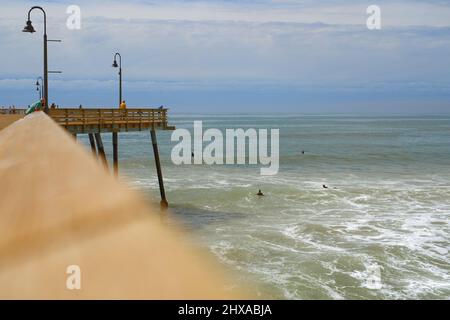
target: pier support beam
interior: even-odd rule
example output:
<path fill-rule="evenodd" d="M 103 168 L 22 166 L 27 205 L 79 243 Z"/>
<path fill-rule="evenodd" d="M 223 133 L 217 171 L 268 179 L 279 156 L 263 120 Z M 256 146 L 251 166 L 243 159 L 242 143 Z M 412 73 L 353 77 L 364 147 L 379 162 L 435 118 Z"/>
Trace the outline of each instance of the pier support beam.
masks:
<path fill-rule="evenodd" d="M 90 143 L 91 150 L 95 157 L 96 156 L 97 156 L 96 146 L 95 143 L 94 134 L 91 133 L 89 134 L 88 135 Z"/>
<path fill-rule="evenodd" d="M 103 145 L 101 135 L 100 133 L 96 133 L 94 134 L 97 146 L 98 152 L 99 155 L 105 167 L 108 168 L 108 166 L 106 156 Z"/>
<path fill-rule="evenodd" d="M 118 174 L 118 134 L 117 132 L 113 132 L 112 135 L 113 153 L 113 163 L 114 173 L 117 178 Z"/>
<path fill-rule="evenodd" d="M 168 202 L 166 198 L 163 179 L 162 171 L 161 166 L 159 155 L 159 151 L 158 149 L 156 133 L 155 129 L 150 129 L 152 143 L 154 155 L 156 166 L 158 178 L 161 200 L 160 205 L 163 210 L 168 208 Z"/>

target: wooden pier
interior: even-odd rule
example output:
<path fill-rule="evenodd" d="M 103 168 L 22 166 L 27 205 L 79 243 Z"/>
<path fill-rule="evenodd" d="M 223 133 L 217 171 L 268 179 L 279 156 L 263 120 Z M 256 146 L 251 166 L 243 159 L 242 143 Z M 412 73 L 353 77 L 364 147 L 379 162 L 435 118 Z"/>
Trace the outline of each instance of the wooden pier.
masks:
<path fill-rule="evenodd" d="M 162 171 L 157 142 L 156 130 L 174 130 L 176 127 L 168 125 L 167 109 L 140 108 L 126 109 L 125 110 L 108 108 L 66 108 L 64 109 L 50 109 L 48 115 L 58 124 L 64 128 L 75 137 L 80 134 L 88 134 L 92 152 L 101 159 L 106 168 L 108 167 L 107 160 L 101 136 L 102 133 L 111 133 L 113 146 L 113 166 L 115 175 L 118 175 L 119 170 L 118 155 L 118 132 L 150 131 L 151 138 L 155 160 L 161 198 L 160 206 L 164 209 L 168 207 L 168 203 L 165 193 Z"/>
<path fill-rule="evenodd" d="M 176 128 L 168 125 L 167 109 L 152 109 L 146 108 L 121 110 L 119 109 L 110 109 L 102 108 L 90 109 L 50 109 L 48 115 L 57 123 L 73 134 L 82 134 L 112 132 L 125 132 L 142 131 L 155 129 L 164 130 L 173 130 Z"/>

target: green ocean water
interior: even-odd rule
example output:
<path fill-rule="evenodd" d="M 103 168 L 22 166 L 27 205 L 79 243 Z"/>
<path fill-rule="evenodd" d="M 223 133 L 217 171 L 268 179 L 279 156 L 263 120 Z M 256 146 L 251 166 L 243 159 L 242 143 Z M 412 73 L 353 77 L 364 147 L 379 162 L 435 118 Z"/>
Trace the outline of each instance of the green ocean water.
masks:
<path fill-rule="evenodd" d="M 175 115 L 170 118 L 171 125 L 192 130 L 193 120 L 202 120 L 205 128 L 229 129 L 242 128 L 275 128 L 280 130 L 280 170 L 276 176 L 260 176 L 260 165 L 174 165 L 169 156 L 176 143 L 170 141 L 171 132 L 158 132 L 167 195 L 171 206 L 170 223 L 180 224 L 191 232 L 193 245 L 207 248 L 234 276 L 235 284 L 250 283 L 254 286 L 254 294 L 267 298 L 286 299 L 450 299 L 450 115 L 287 115 L 268 115 Z M 149 132 L 119 134 L 121 174 L 131 187 L 142 191 L 157 200 L 159 194 Z M 373 289 L 369 282 L 373 265 L 379 269 L 381 288 Z M 111 137 L 105 134 L 104 138 L 107 154 L 111 156 Z M 261 198 L 254 195 L 261 188 L 266 196 Z M 81 141 L 87 145 L 87 137 L 80 137 Z M 330 187 L 324 190 L 323 183 Z"/>

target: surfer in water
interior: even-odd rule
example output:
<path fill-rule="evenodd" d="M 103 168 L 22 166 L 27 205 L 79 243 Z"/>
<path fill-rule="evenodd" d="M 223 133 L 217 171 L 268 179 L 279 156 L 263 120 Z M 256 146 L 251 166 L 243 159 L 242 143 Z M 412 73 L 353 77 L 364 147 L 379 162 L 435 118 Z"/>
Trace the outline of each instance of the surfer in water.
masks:
<path fill-rule="evenodd" d="M 260 197 L 264 196 L 264 195 L 260 189 L 257 194 L 257 196 L 261 196 Z"/>

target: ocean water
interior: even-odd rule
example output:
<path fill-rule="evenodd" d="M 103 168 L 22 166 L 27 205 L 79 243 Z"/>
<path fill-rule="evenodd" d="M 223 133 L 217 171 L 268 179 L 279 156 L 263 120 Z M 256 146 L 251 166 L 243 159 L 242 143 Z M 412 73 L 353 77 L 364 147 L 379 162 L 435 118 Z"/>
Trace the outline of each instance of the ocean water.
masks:
<path fill-rule="evenodd" d="M 176 115 L 170 117 L 170 122 L 180 128 L 192 129 L 194 120 L 202 120 L 205 128 L 231 129 L 238 128 L 280 128 L 280 170 L 277 176 L 260 176 L 259 165 L 173 165 L 170 159 L 171 148 L 177 143 L 170 141 L 171 132 L 158 132 L 167 196 L 171 206 L 170 223 L 180 224 L 192 234 L 192 243 L 210 251 L 227 270 L 234 273 L 234 284 L 249 284 L 254 294 L 263 298 L 286 299 L 450 299 L 450 116 L 440 115 L 268 115 Z M 121 174 L 129 185 L 158 200 L 158 187 L 149 132 L 119 134 Z M 111 140 L 109 135 L 103 135 L 107 153 L 111 157 Z M 265 197 L 254 196 L 259 188 L 265 193 Z M 80 137 L 81 141 L 87 145 L 87 137 Z M 378 286 L 373 287 L 374 275 Z M 330 187 L 324 190 L 323 183 Z"/>

